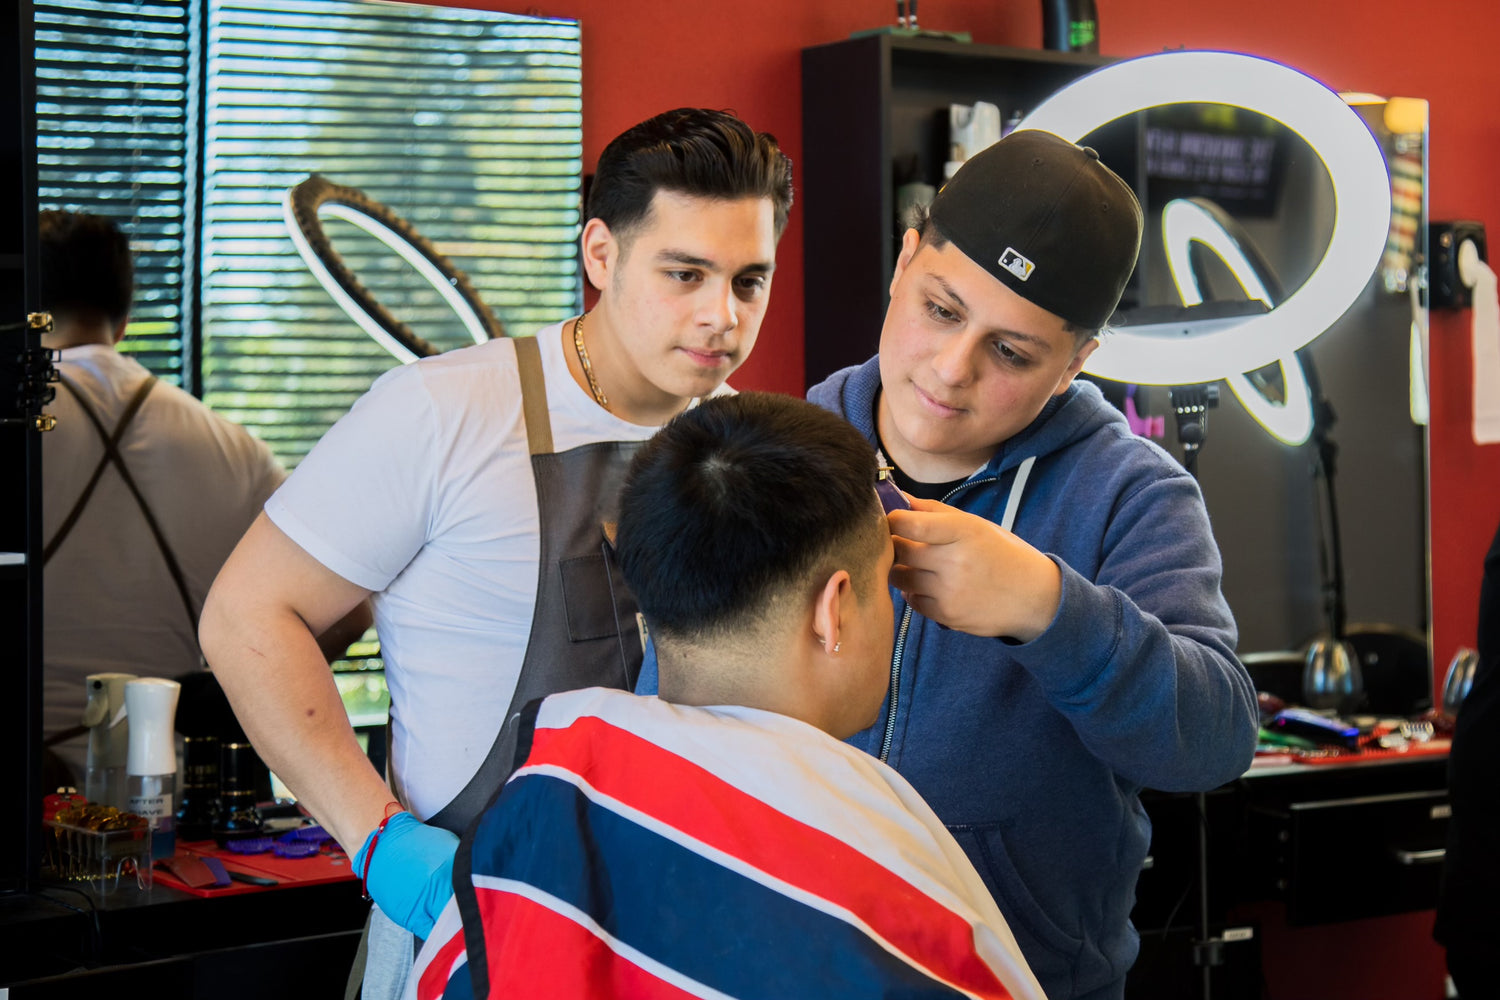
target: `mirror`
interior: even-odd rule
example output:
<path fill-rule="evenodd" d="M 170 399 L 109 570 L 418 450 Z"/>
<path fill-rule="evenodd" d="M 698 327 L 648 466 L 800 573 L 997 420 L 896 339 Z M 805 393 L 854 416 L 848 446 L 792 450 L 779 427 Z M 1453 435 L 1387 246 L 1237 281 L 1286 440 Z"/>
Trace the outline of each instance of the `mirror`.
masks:
<path fill-rule="evenodd" d="M 1300 649 L 1326 629 L 1339 575 L 1346 618 L 1351 625 L 1379 623 L 1425 638 L 1428 620 L 1424 346 L 1416 332 L 1424 328 L 1426 101 L 1358 96 L 1353 105 L 1384 152 L 1396 194 L 1388 247 L 1364 289 L 1341 319 L 1297 353 L 1303 367 L 1320 385 L 1333 421 L 1321 424 L 1332 447 L 1333 493 L 1341 546 L 1334 546 L 1326 480 L 1320 477 L 1318 441 L 1289 445 L 1272 436 L 1224 382 L 1206 420 L 1206 437 L 1196 457 L 1196 469 L 1224 560 L 1224 591 L 1239 624 L 1241 654 Z M 1322 161 L 1299 136 L 1260 114 L 1222 105 L 1184 104 L 1147 111 L 1139 127 L 1147 148 L 1146 176 L 1137 180 L 1145 194 L 1146 230 L 1132 308 L 1182 305 L 1163 241 L 1162 209 L 1174 198 L 1207 198 L 1229 215 L 1289 296 L 1308 281 L 1328 245 L 1334 222 L 1333 189 Z M 1167 388 L 1098 381 L 1122 408 L 1128 392 L 1136 409 L 1162 417 L 1158 440 L 1180 457 L 1184 455 Z M 1217 254 L 1196 243 L 1189 259 L 1208 303 L 1246 305 L 1241 281 Z M 1280 366 L 1272 365 L 1250 376 L 1268 399 L 1279 402 L 1287 388 Z"/>
<path fill-rule="evenodd" d="M 313 172 L 362 190 L 400 213 L 468 275 L 487 303 L 516 332 L 525 333 L 571 314 L 581 297 L 577 250 L 582 144 L 581 28 L 577 21 L 441 6 L 326 0 L 314 9 L 262 0 L 167 0 L 128 11 L 52 2 L 36 12 L 38 207 L 88 211 L 117 219 L 130 239 L 137 277 L 132 322 L 121 349 L 165 381 L 181 385 L 264 441 L 290 469 L 376 378 L 399 363 L 343 313 L 297 255 L 283 219 L 283 194 Z M 47 644 L 48 706 L 47 731 L 64 731 L 81 713 L 86 673 L 109 670 L 177 676 L 196 667 L 196 642 L 174 591 L 171 616 L 145 626 L 179 638 L 180 655 L 153 656 L 125 640 L 118 621 L 105 626 L 114 646 L 102 656 L 96 640 Z M 445 349 L 471 341 L 450 308 L 403 260 L 354 224 L 330 218 L 325 235 L 362 281 L 426 339 Z M 385 687 L 377 670 L 338 678 L 355 723 L 385 723 Z M 191 603 L 199 607 L 227 547 L 188 573 Z M 66 480 L 44 498 L 49 511 L 68 512 L 82 487 Z M 167 575 L 153 548 L 137 568 L 155 594 Z M 136 473 L 148 501 L 171 484 Z M 126 615 L 145 620 L 149 612 L 129 604 Z M 104 518 L 101 504 L 83 517 Z"/>

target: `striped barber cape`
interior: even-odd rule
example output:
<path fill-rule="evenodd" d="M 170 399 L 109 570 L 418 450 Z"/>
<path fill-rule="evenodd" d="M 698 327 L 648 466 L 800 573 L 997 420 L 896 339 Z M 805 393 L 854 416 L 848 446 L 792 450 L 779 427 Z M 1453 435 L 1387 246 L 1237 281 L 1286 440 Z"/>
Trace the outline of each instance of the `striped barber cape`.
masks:
<path fill-rule="evenodd" d="M 613 690 L 590 689 L 551 696 L 529 707 L 518 754 L 525 761 L 463 839 L 455 865 L 456 893 L 418 957 L 406 994 L 416 1000 L 503 997 L 757 998 L 1044 997 L 993 900 L 961 849 L 909 784 L 886 765 L 795 719 L 745 707 L 689 708 Z"/>

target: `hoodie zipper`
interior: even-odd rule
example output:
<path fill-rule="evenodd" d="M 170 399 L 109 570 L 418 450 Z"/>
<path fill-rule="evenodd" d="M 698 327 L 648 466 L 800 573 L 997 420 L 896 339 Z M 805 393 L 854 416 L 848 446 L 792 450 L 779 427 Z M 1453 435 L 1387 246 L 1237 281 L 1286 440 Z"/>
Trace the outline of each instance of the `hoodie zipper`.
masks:
<path fill-rule="evenodd" d="M 878 757 L 883 762 L 887 761 L 892 747 L 897 715 L 900 704 L 900 684 L 904 655 L 904 649 L 912 615 L 912 609 L 909 604 L 905 607 L 892 658 L 888 714 Z M 946 503 L 958 493 L 970 487 L 999 481 L 999 476 L 965 482 L 947 493 L 939 502 Z"/>
<path fill-rule="evenodd" d="M 904 610 L 892 660 L 890 684 L 890 701 L 888 715 L 879 753 L 878 759 L 883 762 L 887 761 L 893 740 L 896 716 L 900 703 L 900 694 L 899 689 L 905 642 L 912 614 L 912 607 L 908 604 Z"/>

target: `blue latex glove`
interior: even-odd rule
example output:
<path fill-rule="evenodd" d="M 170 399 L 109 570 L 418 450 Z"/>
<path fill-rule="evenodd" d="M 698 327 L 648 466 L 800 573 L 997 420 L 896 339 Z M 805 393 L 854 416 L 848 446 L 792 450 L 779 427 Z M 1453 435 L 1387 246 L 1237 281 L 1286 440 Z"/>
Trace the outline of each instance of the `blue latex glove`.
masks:
<path fill-rule="evenodd" d="M 366 876 L 366 890 L 384 914 L 419 938 L 426 940 L 445 905 L 453 895 L 453 867 L 459 838 L 449 831 L 420 822 L 411 813 L 402 811 L 393 815 L 380 833 Z M 375 836 L 373 831 L 352 860 L 355 874 L 366 873 L 365 863 Z"/>

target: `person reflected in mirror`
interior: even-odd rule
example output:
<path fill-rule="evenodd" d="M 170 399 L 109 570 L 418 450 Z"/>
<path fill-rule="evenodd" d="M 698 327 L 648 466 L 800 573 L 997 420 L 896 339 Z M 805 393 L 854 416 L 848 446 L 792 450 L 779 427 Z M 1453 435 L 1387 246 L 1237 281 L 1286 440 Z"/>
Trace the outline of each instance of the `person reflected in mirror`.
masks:
<path fill-rule="evenodd" d="M 600 297 L 592 310 L 526 337 L 497 340 L 418 361 L 385 374 L 322 439 L 257 518 L 213 586 L 200 630 L 205 649 L 256 749 L 304 805 L 350 849 L 375 905 L 364 996 L 396 996 L 410 967 L 412 933 L 424 938 L 449 895 L 457 836 L 503 781 L 520 706 L 547 693 L 598 684 L 629 689 L 640 670 L 641 646 L 634 602 L 613 568 L 608 526 L 618 484 L 633 451 L 671 417 L 717 391 L 753 350 L 769 300 L 777 247 L 792 202 L 791 165 L 774 140 L 727 113 L 684 107 L 652 117 L 616 137 L 602 152 L 590 191 L 581 241 L 583 267 Z M 311 635 L 366 596 L 372 599 L 391 698 L 390 786 L 355 742 L 332 680 L 314 656 Z"/>
<path fill-rule="evenodd" d="M 952 836 L 896 771 L 840 741 L 869 726 L 881 710 L 892 648 L 891 539 L 876 492 L 877 462 L 861 434 L 833 413 L 788 396 L 747 393 L 715 397 L 673 419 L 637 453 L 620 494 L 618 549 L 623 576 L 640 602 L 660 663 L 660 698 L 598 688 L 555 694 L 526 707 L 515 773 L 465 836 L 455 893 L 418 957 L 406 996 L 415 1000 L 522 992 L 556 998 L 620 996 L 943 997 L 1043 997 L 994 901 Z"/>
<path fill-rule="evenodd" d="M 63 782 L 84 789 L 88 734 L 81 722 L 87 697 L 86 677 L 102 672 L 194 679 L 203 666 L 196 636 L 199 614 L 215 574 L 286 473 L 265 444 L 182 389 L 157 378 L 121 347 L 126 337 L 135 292 L 133 256 L 127 235 L 113 219 L 84 212 L 47 210 L 38 219 L 41 304 L 54 320 L 41 345 L 57 351 L 56 428 L 43 436 L 44 741 L 66 770 L 49 776 L 49 788 Z M 196 713 L 191 701 L 182 703 L 179 718 Z"/>
<path fill-rule="evenodd" d="M 1221 561 L 1198 485 L 1170 454 L 1136 434 L 1093 384 L 1076 378 L 1121 298 L 1137 260 L 1143 219 L 1135 194 L 1093 152 L 1048 133 L 1023 129 L 967 160 L 901 242 L 877 356 L 812 388 L 809 399 L 847 417 L 875 447 L 914 507 L 891 514 L 899 620 L 888 699 L 878 722 L 852 741 L 897 768 L 957 835 L 1015 930 L 1022 949 L 1051 1000 L 1119 998 L 1140 943 L 1128 917 L 1151 834 L 1138 792 L 1207 790 L 1241 775 L 1252 762 L 1258 731 L 1256 691 L 1235 654 L 1237 627 L 1221 592 Z"/>
<path fill-rule="evenodd" d="M 1477 663 L 1470 689 L 1458 708 L 1448 762 L 1448 785 L 1451 807 L 1441 887 L 1433 935 L 1446 948 L 1446 965 L 1461 1000 L 1500 996 L 1500 959 L 1494 944 L 1500 937 L 1500 915 L 1495 902 L 1500 896 L 1500 669 L 1500 532 L 1498 528 L 1483 562 L 1476 640 Z"/>

